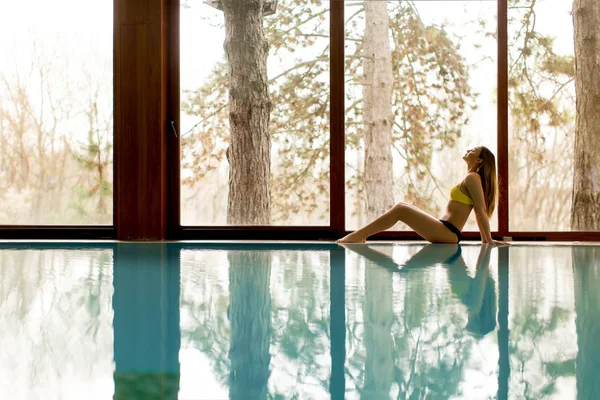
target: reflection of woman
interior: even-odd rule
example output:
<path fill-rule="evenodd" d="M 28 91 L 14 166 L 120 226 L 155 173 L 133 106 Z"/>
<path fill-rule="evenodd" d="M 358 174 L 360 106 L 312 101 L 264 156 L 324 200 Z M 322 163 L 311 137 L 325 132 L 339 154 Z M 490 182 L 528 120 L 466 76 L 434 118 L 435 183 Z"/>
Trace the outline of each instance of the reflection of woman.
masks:
<path fill-rule="evenodd" d="M 463 181 L 451 189 L 446 212 L 443 218 L 438 219 L 415 207 L 404 203 L 399 203 L 370 223 L 340 239 L 338 243 L 364 243 L 369 236 L 390 228 L 399 221 L 403 222 L 425 239 L 432 243 L 459 243 L 462 238 L 462 230 L 472 210 L 475 210 L 477 220 L 483 243 L 503 244 L 503 242 L 495 241 L 491 237 L 489 219 L 495 209 L 497 189 L 497 182 L 495 158 L 492 152 L 484 146 L 480 146 L 467 151 L 463 158 L 467 165 L 468 173 Z"/>
<path fill-rule="evenodd" d="M 468 270 L 461 253 L 461 247 L 456 244 L 429 244 L 425 246 L 401 266 L 394 262 L 390 256 L 375 250 L 364 244 L 343 244 L 345 248 L 351 250 L 382 267 L 397 272 L 404 272 L 437 264 L 446 265 L 451 291 L 467 307 L 468 321 L 466 328 L 470 333 L 479 336 L 483 336 L 495 329 L 496 323 L 497 304 L 495 290 L 495 283 L 489 272 L 490 254 L 492 246 L 485 244 L 480 247 L 480 252 L 478 257 L 475 277 L 471 278 L 468 274 Z"/>
<path fill-rule="evenodd" d="M 487 245 L 482 244 L 477 262 L 476 273 L 474 278 L 467 276 L 467 268 L 462 257 L 458 257 L 455 262 L 447 264 L 447 269 L 452 292 L 459 297 L 468 310 L 468 322 L 466 328 L 471 334 L 484 336 L 495 329 L 496 323 L 497 304 L 495 290 L 495 283 L 493 279 L 490 275 L 489 267 L 491 247 Z"/>

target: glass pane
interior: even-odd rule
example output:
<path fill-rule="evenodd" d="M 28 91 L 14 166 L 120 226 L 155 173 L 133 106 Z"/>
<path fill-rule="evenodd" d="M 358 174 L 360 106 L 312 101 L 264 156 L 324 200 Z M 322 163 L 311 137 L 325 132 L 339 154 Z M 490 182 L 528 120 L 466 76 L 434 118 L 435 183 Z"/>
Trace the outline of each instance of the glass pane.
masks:
<path fill-rule="evenodd" d="M 360 2 L 346 3 L 346 229 L 354 230 L 386 211 L 397 202 L 407 202 L 439 218 L 445 215 L 450 189 L 465 177 L 468 168 L 462 158 L 470 147 L 484 145 L 496 154 L 497 134 L 496 78 L 497 74 L 496 1 Z M 472 213 L 463 230 L 477 230 L 476 215 Z M 399 223 L 391 230 L 407 230 L 408 226 Z M 490 225 L 493 230 L 497 229 L 496 211 Z"/>
<path fill-rule="evenodd" d="M 575 124 L 576 120 L 575 69 L 573 39 L 572 0 L 548 0 L 542 1 L 509 1 L 509 195 L 510 231 L 571 231 L 571 220 L 573 185 Z"/>
<path fill-rule="evenodd" d="M 113 224 L 113 150 L 113 3 L 109 1 L 90 1 L 60 0 L 51 2 L 40 0 L 23 0 L 3 3 L 0 15 L 0 124 L 0 225 L 46 225 Z"/>
<path fill-rule="evenodd" d="M 266 9 L 261 25 L 246 25 L 241 16 L 247 9 L 220 11 L 198 0 L 188 0 L 181 7 L 181 82 L 181 225 L 329 225 L 329 3 L 318 0 L 280 0 L 273 15 Z M 230 35 L 225 27 L 226 14 L 232 25 L 243 24 L 247 35 L 238 40 L 232 28 Z M 262 37 L 268 44 L 268 55 L 263 54 Z M 199 37 L 211 39 L 198 44 Z M 256 46 L 247 37 L 256 37 Z"/>

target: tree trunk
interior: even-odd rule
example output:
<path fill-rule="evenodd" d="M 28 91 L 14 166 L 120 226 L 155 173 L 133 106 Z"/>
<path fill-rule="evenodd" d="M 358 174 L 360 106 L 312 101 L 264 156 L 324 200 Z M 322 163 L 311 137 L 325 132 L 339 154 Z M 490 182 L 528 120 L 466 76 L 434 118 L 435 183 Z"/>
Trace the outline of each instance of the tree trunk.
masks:
<path fill-rule="evenodd" d="M 600 252 L 596 248 L 580 247 L 572 247 L 572 258 L 574 273 L 574 283 L 577 339 L 578 351 L 576 361 L 577 400 L 596 399 L 600 389 L 600 381 L 597 377 L 600 366 L 600 344 L 598 340 L 600 336 L 600 294 L 598 290 L 600 283 Z"/>
<path fill-rule="evenodd" d="M 235 225 L 270 225 L 270 141 L 268 128 L 270 116 L 271 105 L 269 97 L 267 71 L 268 44 L 265 38 L 262 22 L 264 0 L 223 0 L 226 30 L 225 51 L 228 59 L 230 84 L 229 93 L 229 103 L 230 143 L 227 153 L 229 164 L 229 191 L 227 223 Z"/>
<path fill-rule="evenodd" d="M 389 399 L 391 386 L 393 379 L 393 355 L 394 351 L 391 330 L 393 319 L 393 305 L 392 272 L 368 262 L 365 268 L 365 301 L 363 309 L 364 315 L 365 342 L 366 352 L 365 379 L 361 399 L 368 400 Z"/>
<path fill-rule="evenodd" d="M 271 253 L 255 251 L 251 252 L 230 252 L 228 256 L 230 281 L 229 285 L 230 295 L 229 317 L 231 325 L 231 336 L 229 358 L 231 363 L 229 381 L 229 399 L 234 400 L 253 400 L 266 399 L 268 392 L 267 385 L 270 373 L 271 307 L 270 287 Z"/>
<path fill-rule="evenodd" d="M 596 0 L 574 0 L 573 9 L 576 73 L 576 114 L 575 162 L 571 218 L 571 229 L 576 230 L 596 231 L 600 229 L 600 2 Z"/>
<path fill-rule="evenodd" d="M 392 188 L 393 179 L 391 147 L 392 143 L 392 101 L 393 79 L 391 53 L 389 38 L 389 19 L 386 2 L 380 1 L 366 1 L 365 7 L 364 59 L 363 64 L 364 71 L 363 110 L 364 129 L 363 134 L 365 145 L 365 163 L 364 172 L 365 182 L 367 219 L 372 220 L 388 210 L 394 203 Z"/>

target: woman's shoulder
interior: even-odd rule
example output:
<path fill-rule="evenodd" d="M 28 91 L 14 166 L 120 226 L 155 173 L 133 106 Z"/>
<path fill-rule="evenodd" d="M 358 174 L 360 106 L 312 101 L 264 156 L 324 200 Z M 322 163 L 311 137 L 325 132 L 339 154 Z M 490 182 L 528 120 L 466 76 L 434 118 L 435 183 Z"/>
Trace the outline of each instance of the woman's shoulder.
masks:
<path fill-rule="evenodd" d="M 474 172 L 470 172 L 455 186 L 461 187 L 465 187 L 469 183 L 474 183 L 481 182 L 481 179 L 478 173 Z"/>
<path fill-rule="evenodd" d="M 474 184 L 481 183 L 481 178 L 479 174 L 475 172 L 469 172 L 466 176 L 462 182 L 462 183 L 469 184 Z"/>

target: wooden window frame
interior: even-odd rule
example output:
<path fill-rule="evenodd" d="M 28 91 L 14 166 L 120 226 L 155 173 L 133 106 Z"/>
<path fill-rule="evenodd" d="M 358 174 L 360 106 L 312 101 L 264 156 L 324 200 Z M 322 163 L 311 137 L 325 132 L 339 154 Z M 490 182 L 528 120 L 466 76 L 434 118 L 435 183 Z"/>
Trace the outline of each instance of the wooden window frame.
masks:
<path fill-rule="evenodd" d="M 113 226 L 36 226 L 6 225 L 0 226 L 0 239 L 99 239 L 146 240 L 328 240 L 340 237 L 347 233 L 345 220 L 344 97 L 344 0 L 330 0 L 330 226 L 181 226 L 180 218 L 180 142 L 169 124 L 173 121 L 178 132 L 180 106 L 179 81 L 180 54 L 179 50 L 180 0 L 114 0 L 113 64 L 114 68 L 114 177 Z M 498 230 L 491 233 L 495 238 L 510 237 L 516 240 L 600 241 L 600 232 L 535 232 L 509 231 L 508 118 L 508 0 L 497 0 L 498 46 L 497 150 L 500 191 L 498 210 Z M 421 239 L 416 233 L 408 231 L 387 231 L 373 236 L 374 239 L 415 240 Z M 465 240 L 480 240 L 479 232 L 469 231 L 464 233 Z"/>

